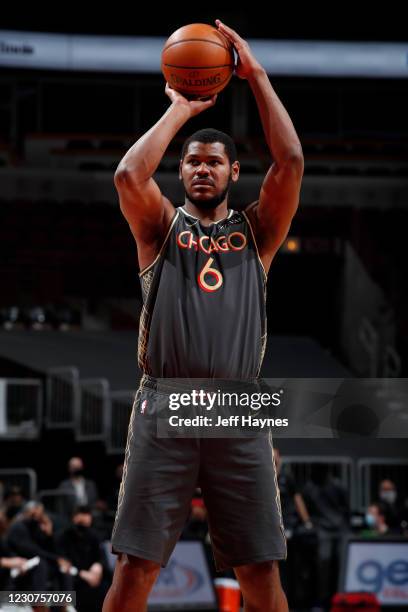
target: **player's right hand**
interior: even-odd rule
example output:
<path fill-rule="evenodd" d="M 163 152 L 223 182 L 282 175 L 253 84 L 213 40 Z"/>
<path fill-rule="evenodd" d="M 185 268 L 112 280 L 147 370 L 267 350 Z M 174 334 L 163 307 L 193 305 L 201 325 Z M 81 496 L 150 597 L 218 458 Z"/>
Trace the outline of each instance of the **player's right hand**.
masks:
<path fill-rule="evenodd" d="M 183 105 L 188 109 L 190 113 L 190 117 L 192 117 L 207 109 L 211 107 L 215 104 L 217 97 L 216 93 L 207 100 L 190 100 L 185 97 L 180 93 L 175 90 L 166 82 L 165 92 L 172 102 Z"/>

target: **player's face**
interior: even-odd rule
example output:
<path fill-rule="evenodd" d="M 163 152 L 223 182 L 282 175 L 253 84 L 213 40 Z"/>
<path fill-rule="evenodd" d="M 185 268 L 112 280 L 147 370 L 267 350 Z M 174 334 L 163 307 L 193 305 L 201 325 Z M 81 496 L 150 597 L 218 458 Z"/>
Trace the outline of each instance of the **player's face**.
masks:
<path fill-rule="evenodd" d="M 231 180 L 237 180 L 239 171 L 239 165 L 236 161 L 231 167 L 223 142 L 207 143 L 191 142 L 180 166 L 180 177 L 183 181 L 186 195 L 190 202 L 200 207 L 207 208 L 214 208 L 224 201 L 228 193 Z"/>

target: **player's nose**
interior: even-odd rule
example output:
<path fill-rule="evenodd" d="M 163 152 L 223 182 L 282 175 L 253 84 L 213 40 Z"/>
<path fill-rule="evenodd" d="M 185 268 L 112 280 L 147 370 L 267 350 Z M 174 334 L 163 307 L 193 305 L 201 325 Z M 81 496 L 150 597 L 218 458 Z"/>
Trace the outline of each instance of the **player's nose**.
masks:
<path fill-rule="evenodd" d="M 197 169 L 196 167 L 196 174 L 201 176 L 202 175 L 208 175 L 209 173 L 207 165 L 203 162 Z"/>

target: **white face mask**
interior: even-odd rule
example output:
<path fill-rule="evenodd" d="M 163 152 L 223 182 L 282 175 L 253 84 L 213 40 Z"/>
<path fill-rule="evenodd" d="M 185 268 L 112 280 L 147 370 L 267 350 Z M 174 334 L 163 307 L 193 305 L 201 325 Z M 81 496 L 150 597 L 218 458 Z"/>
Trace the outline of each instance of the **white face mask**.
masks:
<path fill-rule="evenodd" d="M 397 494 L 395 489 L 393 490 L 389 490 L 381 491 L 380 494 L 380 499 L 385 502 L 390 504 L 394 504 L 396 500 Z"/>
<path fill-rule="evenodd" d="M 365 520 L 368 527 L 370 528 L 374 528 L 376 524 L 376 520 L 375 516 L 367 512 L 365 516 Z"/>

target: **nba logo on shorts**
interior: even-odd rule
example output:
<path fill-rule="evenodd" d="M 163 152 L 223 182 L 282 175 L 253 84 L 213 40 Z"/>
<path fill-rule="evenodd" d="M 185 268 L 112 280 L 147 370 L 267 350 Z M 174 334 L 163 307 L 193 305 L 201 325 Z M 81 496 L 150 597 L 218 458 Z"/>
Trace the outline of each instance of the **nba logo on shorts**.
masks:
<path fill-rule="evenodd" d="M 141 412 L 142 414 L 146 411 L 145 410 L 147 404 L 147 401 L 148 400 L 144 399 L 141 405 Z"/>

